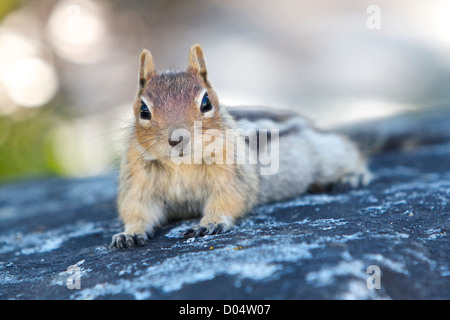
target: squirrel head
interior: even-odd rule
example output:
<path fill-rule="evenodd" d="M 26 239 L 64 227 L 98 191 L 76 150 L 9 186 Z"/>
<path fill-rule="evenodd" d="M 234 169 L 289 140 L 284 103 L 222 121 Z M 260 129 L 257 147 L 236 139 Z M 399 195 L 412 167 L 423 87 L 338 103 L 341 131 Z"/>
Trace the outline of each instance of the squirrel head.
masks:
<path fill-rule="evenodd" d="M 188 67 L 186 71 L 157 73 L 151 53 L 147 50 L 143 50 L 140 57 L 139 82 L 138 93 L 134 105 L 136 141 L 146 150 L 147 159 L 159 159 L 170 157 L 172 149 L 179 143 L 186 143 L 185 137 L 173 140 L 173 130 L 180 129 L 186 130 L 193 136 L 195 121 L 201 121 L 203 131 L 209 129 L 222 129 L 223 125 L 218 98 L 209 79 L 203 51 L 199 44 L 195 44 L 190 49 Z"/>

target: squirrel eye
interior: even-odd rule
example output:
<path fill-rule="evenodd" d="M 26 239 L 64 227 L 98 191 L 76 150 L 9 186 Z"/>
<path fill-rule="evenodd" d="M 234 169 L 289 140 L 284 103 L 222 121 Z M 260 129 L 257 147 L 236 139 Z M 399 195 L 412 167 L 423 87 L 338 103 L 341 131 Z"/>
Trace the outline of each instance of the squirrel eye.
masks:
<path fill-rule="evenodd" d="M 151 118 L 151 113 L 149 109 L 145 103 L 141 101 L 140 113 L 140 117 L 141 119 L 150 120 Z"/>
<path fill-rule="evenodd" d="M 207 93 L 204 95 L 200 106 L 200 110 L 203 114 L 204 113 L 209 111 L 213 109 L 211 101 Z"/>

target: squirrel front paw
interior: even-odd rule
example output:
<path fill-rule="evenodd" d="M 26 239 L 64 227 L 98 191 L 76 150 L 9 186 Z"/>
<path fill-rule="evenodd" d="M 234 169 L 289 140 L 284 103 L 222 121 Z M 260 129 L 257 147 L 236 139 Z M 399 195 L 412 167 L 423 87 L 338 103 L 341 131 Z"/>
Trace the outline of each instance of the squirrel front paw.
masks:
<path fill-rule="evenodd" d="M 111 241 L 110 247 L 121 248 L 119 249 L 126 248 L 131 248 L 135 246 L 135 245 L 142 246 L 146 244 L 146 240 L 148 239 L 148 235 L 146 233 L 128 234 L 124 232 L 116 234 L 112 237 L 112 243 Z"/>
<path fill-rule="evenodd" d="M 198 225 L 183 232 L 184 239 L 196 237 L 201 237 L 207 235 L 212 235 L 225 233 L 228 229 L 227 225 L 224 223 L 220 223 L 216 224 L 214 223 L 210 223 L 206 226 L 200 225 Z"/>

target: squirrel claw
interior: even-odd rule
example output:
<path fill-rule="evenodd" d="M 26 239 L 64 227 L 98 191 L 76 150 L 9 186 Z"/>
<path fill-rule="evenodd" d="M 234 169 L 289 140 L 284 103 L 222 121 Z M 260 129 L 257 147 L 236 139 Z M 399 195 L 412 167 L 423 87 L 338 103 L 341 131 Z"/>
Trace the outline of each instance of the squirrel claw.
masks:
<path fill-rule="evenodd" d="M 132 235 L 133 234 L 118 233 L 113 236 L 112 241 L 110 245 L 111 248 L 115 247 L 120 249 L 127 248 L 131 248 L 135 246 L 135 245 L 142 246 L 146 244 L 147 235 L 140 233 Z"/>
<path fill-rule="evenodd" d="M 212 235 L 224 233 L 227 229 L 225 224 L 223 223 L 216 224 L 212 223 L 210 223 L 206 226 L 199 225 L 189 229 L 184 232 L 183 233 L 184 239 L 201 237 L 207 235 Z"/>
<path fill-rule="evenodd" d="M 182 233 L 185 239 L 189 238 L 198 237 L 206 235 L 207 228 L 203 226 L 200 225 L 189 229 Z"/>

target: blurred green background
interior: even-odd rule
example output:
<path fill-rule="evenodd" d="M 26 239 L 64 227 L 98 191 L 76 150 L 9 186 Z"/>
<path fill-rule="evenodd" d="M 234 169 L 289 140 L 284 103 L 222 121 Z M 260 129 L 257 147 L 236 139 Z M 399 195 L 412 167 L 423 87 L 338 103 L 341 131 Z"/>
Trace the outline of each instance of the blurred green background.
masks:
<path fill-rule="evenodd" d="M 205 50 L 210 76 L 222 102 L 229 105 L 255 104 L 295 109 L 310 117 L 323 127 L 391 115 L 402 111 L 449 104 L 450 96 L 450 1 L 433 0 L 373 1 L 355 0 L 209 1 L 139 0 L 129 1 L 111 0 L 0 0 L 0 183 L 17 179 L 45 176 L 85 176 L 100 175 L 116 170 L 124 131 L 131 122 L 131 102 L 135 94 L 139 54 L 144 47 L 152 51 L 158 69 L 184 69 L 187 64 L 188 48 L 195 43 L 200 43 Z M 376 4 L 380 15 L 374 18 L 369 6 Z"/>

